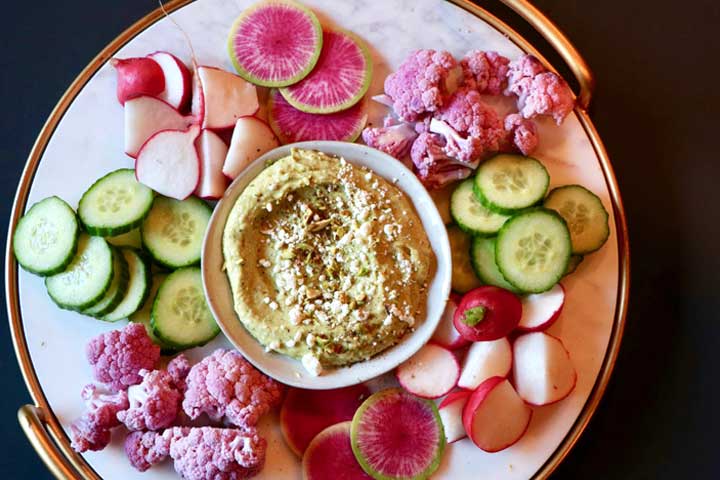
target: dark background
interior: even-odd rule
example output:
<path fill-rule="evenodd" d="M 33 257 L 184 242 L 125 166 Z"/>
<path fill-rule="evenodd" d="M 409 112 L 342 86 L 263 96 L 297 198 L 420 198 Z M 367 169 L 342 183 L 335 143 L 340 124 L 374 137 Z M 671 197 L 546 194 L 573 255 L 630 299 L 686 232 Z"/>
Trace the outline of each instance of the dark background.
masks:
<path fill-rule="evenodd" d="M 612 380 L 596 414 L 578 444 L 553 476 L 558 479 L 623 479 L 720 478 L 720 460 L 718 456 L 718 353 L 720 349 L 720 301 L 716 290 L 720 271 L 718 194 L 720 177 L 720 123 L 716 112 L 720 111 L 720 39 L 720 3 L 715 0 L 666 1 L 650 0 L 535 0 L 535 4 L 555 21 L 585 57 L 598 78 L 592 116 L 613 161 L 628 216 L 632 256 L 631 298 L 624 341 Z M 72 80 L 100 49 L 130 25 L 158 5 L 152 0 L 38 0 L 31 2 L 4 2 L 0 47 L 2 107 L 1 128 L 0 218 L 8 220 L 20 172 L 32 145 L 48 114 Z M 24 437 L 15 419 L 17 408 L 30 400 L 17 366 L 3 308 L 0 324 L 0 387 L 0 474 L 7 479 L 42 479 L 51 477 Z M 531 29 L 496 1 L 478 2 L 501 16 L 546 53 L 545 45 Z M 556 66 L 562 63 L 551 54 L 547 55 Z"/>

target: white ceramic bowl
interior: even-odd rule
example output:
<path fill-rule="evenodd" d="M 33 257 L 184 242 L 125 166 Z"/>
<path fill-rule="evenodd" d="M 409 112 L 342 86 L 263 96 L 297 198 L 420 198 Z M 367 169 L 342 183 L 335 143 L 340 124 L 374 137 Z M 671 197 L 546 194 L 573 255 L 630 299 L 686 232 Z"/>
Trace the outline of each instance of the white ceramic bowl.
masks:
<path fill-rule="evenodd" d="M 362 145 L 343 142 L 315 141 L 282 146 L 271 151 L 256 160 L 235 179 L 215 208 L 204 240 L 202 258 L 202 270 L 203 284 L 209 305 L 220 327 L 230 341 L 253 365 L 266 374 L 287 385 L 310 389 L 329 389 L 352 385 L 368 380 L 391 370 L 417 352 L 431 337 L 443 313 L 451 287 L 451 254 L 446 229 L 433 201 L 423 186 L 411 171 L 400 162 L 381 152 Z M 227 218 L 238 197 L 246 187 L 265 167 L 267 162 L 286 156 L 294 147 L 317 150 L 341 157 L 354 164 L 368 167 L 380 176 L 390 180 L 397 179 L 397 186 L 409 196 L 424 226 L 437 260 L 436 273 L 429 286 L 426 318 L 414 332 L 408 334 L 395 346 L 368 360 L 345 367 L 325 371 L 319 376 L 314 376 L 307 372 L 300 361 L 278 353 L 266 352 L 264 348 L 245 328 L 235 313 L 229 281 L 223 269 L 222 238 Z"/>

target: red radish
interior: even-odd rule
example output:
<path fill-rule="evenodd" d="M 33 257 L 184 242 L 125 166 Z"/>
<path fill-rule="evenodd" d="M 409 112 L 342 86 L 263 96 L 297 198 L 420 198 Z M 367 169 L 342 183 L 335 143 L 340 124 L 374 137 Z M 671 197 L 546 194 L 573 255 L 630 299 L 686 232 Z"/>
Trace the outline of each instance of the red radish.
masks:
<path fill-rule="evenodd" d="M 258 110 L 259 106 L 256 87 L 239 76 L 214 67 L 200 66 L 196 69 L 202 91 L 202 98 L 200 104 L 202 108 L 202 128 L 218 129 L 229 128 L 233 126 L 239 117 L 252 115 Z"/>
<path fill-rule="evenodd" d="M 222 196 L 227 186 L 227 180 L 222 173 L 222 167 L 228 148 L 222 139 L 215 133 L 204 128 L 196 140 L 196 147 L 200 161 L 200 179 L 195 194 L 200 197 L 206 199 L 217 199 Z"/>
<path fill-rule="evenodd" d="M 234 179 L 253 161 L 275 147 L 279 146 L 279 141 L 268 124 L 252 116 L 239 118 L 235 124 L 229 149 L 222 168 L 222 173 L 230 179 Z"/>
<path fill-rule="evenodd" d="M 456 329 L 466 339 L 472 341 L 486 341 L 499 339 L 506 336 L 515 329 L 522 315 L 522 305 L 518 297 L 505 289 L 493 286 L 482 286 L 467 292 L 463 297 L 455 313 L 453 321 Z"/>
<path fill-rule="evenodd" d="M 568 352 L 560 339 L 542 332 L 535 332 L 518 336 L 513 345 L 514 366 L 513 370 L 514 382 L 519 394 L 528 404 L 540 406 L 550 404 L 561 400 L 569 395 L 576 385 L 577 375 Z"/>
<path fill-rule="evenodd" d="M 438 408 L 440 416 L 444 429 L 447 442 L 452 443 L 466 436 L 466 434 L 463 423 L 463 418 L 462 414 L 465 405 L 472 392 L 466 391 L 458 391 L 449 394 L 440 404 Z"/>
<path fill-rule="evenodd" d="M 532 415 L 532 409 L 523 402 L 508 380 L 501 377 L 492 377 L 484 382 L 472 393 L 463 410 L 463 424 L 468 435 L 479 448 L 487 452 L 496 452 L 509 447 L 517 442 L 525 433 L 529 425 Z"/>
<path fill-rule="evenodd" d="M 551 290 L 537 294 L 532 294 L 525 296 L 522 300 L 522 316 L 518 326 L 518 330 L 525 331 L 539 331 L 544 330 L 551 326 L 561 314 L 564 305 L 565 297 L 565 291 L 563 286 L 558 283 Z"/>
<path fill-rule="evenodd" d="M 301 457 L 313 438 L 326 428 L 336 423 L 352 419 L 356 411 L 365 399 L 370 396 L 370 390 L 363 384 L 339 389 L 327 390 L 309 390 L 289 388 L 280 411 L 280 424 L 283 436 L 287 444 L 294 453 Z"/>
<path fill-rule="evenodd" d="M 193 118 L 181 115 L 176 109 L 164 101 L 148 96 L 141 96 L 126 101 L 124 110 L 125 146 L 125 154 L 135 158 L 143 144 L 153 135 L 162 130 L 183 130 L 189 127 L 193 122 Z"/>
<path fill-rule="evenodd" d="M 399 383 L 409 392 L 423 398 L 438 398 L 448 393 L 456 386 L 460 373 L 459 364 L 454 354 L 449 350 L 439 345 L 429 343 L 424 346 L 414 355 L 398 367 L 396 373 Z"/>
<path fill-rule="evenodd" d="M 458 386 L 465 389 L 472 390 L 476 389 L 479 385 L 489 378 L 497 376 L 504 378 L 510 374 L 512 363 L 512 351 L 510 343 L 506 337 L 498 340 L 482 342 L 476 342 L 471 345 L 465 357 L 462 368 L 460 377 L 458 381 Z"/>
<path fill-rule="evenodd" d="M 471 343 L 460 335 L 453 323 L 453 318 L 458 305 L 462 297 L 455 293 L 451 293 L 442 317 L 432 337 L 432 341 L 446 348 L 453 350 L 461 348 Z"/>
<path fill-rule="evenodd" d="M 192 87 L 191 82 L 192 75 L 186 65 L 179 59 L 175 56 L 167 52 L 159 51 L 147 56 L 158 63 L 164 74 L 165 86 L 164 90 L 157 97 L 165 101 L 177 109 L 183 111 L 190 100 Z"/>
<path fill-rule="evenodd" d="M 144 95 L 155 96 L 160 94 L 165 88 L 165 80 L 163 71 L 159 64 L 152 59 L 148 58 L 136 58 L 120 59 L 112 58 L 109 63 L 117 70 L 117 97 L 119 102 L 124 105 L 127 100 Z"/>
<path fill-rule="evenodd" d="M 365 473 L 355 458 L 351 444 L 351 421 L 346 421 L 328 427 L 313 438 L 303 456 L 302 461 L 302 480 L 327 480 L 339 478 L 350 480 L 372 480 L 372 477 Z"/>
<path fill-rule="evenodd" d="M 205 108 L 204 101 L 204 96 L 201 82 L 197 73 L 197 69 L 195 69 L 195 74 L 192 78 L 192 87 L 191 110 L 191 114 L 195 119 L 197 123 L 202 124 L 203 122 Z"/>
<path fill-rule="evenodd" d="M 143 145 L 138 154 L 135 165 L 136 176 L 138 181 L 163 195 L 180 200 L 185 199 L 193 193 L 197 186 L 200 176 L 200 164 L 197 151 L 195 147 L 195 141 L 200 132 L 199 126 L 195 125 L 186 130 L 166 130 L 156 133 Z"/>

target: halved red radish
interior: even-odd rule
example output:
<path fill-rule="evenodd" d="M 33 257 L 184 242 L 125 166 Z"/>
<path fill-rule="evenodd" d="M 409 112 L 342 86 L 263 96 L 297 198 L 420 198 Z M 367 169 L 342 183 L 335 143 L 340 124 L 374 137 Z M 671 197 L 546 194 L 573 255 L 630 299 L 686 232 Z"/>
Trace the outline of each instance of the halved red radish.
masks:
<path fill-rule="evenodd" d="M 204 96 L 201 81 L 200 83 L 197 66 L 194 70 L 194 74 L 192 77 L 191 114 L 198 124 L 202 125 L 205 111 Z"/>
<path fill-rule="evenodd" d="M 459 364 L 454 354 L 448 349 L 439 345 L 429 343 L 422 347 L 415 355 L 397 367 L 396 375 L 401 386 L 411 393 L 423 398 L 438 398 L 448 393 L 456 386 L 460 373 Z"/>
<path fill-rule="evenodd" d="M 510 343 L 506 337 L 498 340 L 481 342 L 476 342 L 471 345 L 464 359 L 460 377 L 458 381 L 458 386 L 465 389 L 472 390 L 476 389 L 479 385 L 489 378 L 496 376 L 506 378 L 510 373 L 512 365 L 512 351 Z"/>
<path fill-rule="evenodd" d="M 139 57 L 135 58 L 120 59 L 114 58 L 110 60 L 110 65 L 116 69 L 117 75 L 117 97 L 119 102 L 124 105 L 126 101 L 143 95 L 154 96 L 159 95 L 165 88 L 165 80 L 162 68 L 157 62 L 150 58 Z"/>
<path fill-rule="evenodd" d="M 462 297 L 455 293 L 451 293 L 440 321 L 433 335 L 432 341 L 448 349 L 455 350 L 463 347 L 471 343 L 459 334 L 453 323 L 453 318 L 458 305 Z"/>
<path fill-rule="evenodd" d="M 195 193 L 198 196 L 205 199 L 219 199 L 223 194 L 227 186 L 227 179 L 222 173 L 222 166 L 227 154 L 228 148 L 224 141 L 215 133 L 210 130 L 203 129 L 195 142 L 196 147 L 200 161 L 200 178 Z"/>
<path fill-rule="evenodd" d="M 466 436 L 465 429 L 463 423 L 463 409 L 472 392 L 466 391 L 457 391 L 449 394 L 440 404 L 438 408 L 440 417 L 443 425 L 447 442 L 452 443 Z"/>
<path fill-rule="evenodd" d="M 237 177 L 251 162 L 279 145 L 279 141 L 268 124 L 255 117 L 250 116 L 238 118 L 233 131 L 229 149 L 222 168 L 222 173 L 228 178 L 233 179 Z"/>
<path fill-rule="evenodd" d="M 542 332 L 535 332 L 518 336 L 513 345 L 514 364 L 513 369 L 514 382 L 519 395 L 530 405 L 547 405 L 561 400 L 569 395 L 576 385 L 577 375 L 568 352 L 560 339 Z"/>
<path fill-rule="evenodd" d="M 192 124 L 194 119 L 189 116 L 183 116 L 174 107 L 160 99 L 148 96 L 141 96 L 126 101 L 124 111 L 124 131 L 125 153 L 131 157 L 135 158 L 143 144 L 153 135 L 162 130 L 183 130 Z"/>
<path fill-rule="evenodd" d="M 302 480 L 332 480 L 336 479 L 359 480 L 369 480 L 373 479 L 361 468 L 354 455 L 351 443 L 351 421 L 345 421 L 326 428 L 313 438 L 303 456 L 302 461 Z"/>
<path fill-rule="evenodd" d="M 529 425 L 532 415 L 532 409 L 527 405 L 523 401 L 507 379 L 500 377 L 492 377 L 484 382 L 472 393 L 463 410 L 463 424 L 468 435 L 477 446 L 487 452 L 496 452 L 504 449 L 516 443 L 525 433 Z"/>
<path fill-rule="evenodd" d="M 370 396 L 370 390 L 363 384 L 339 389 L 325 390 L 309 390 L 289 388 L 280 411 L 280 425 L 285 441 L 292 451 L 301 457 L 312 439 L 324 429 L 336 423 L 352 419 L 356 411 L 365 399 Z"/>
<path fill-rule="evenodd" d="M 197 186 L 200 176 L 200 163 L 195 145 L 195 141 L 200 132 L 199 126 L 194 125 L 186 130 L 166 130 L 156 133 L 143 145 L 138 154 L 135 164 L 135 170 L 138 181 L 163 195 L 180 200 L 185 199 L 193 193 Z"/>
<path fill-rule="evenodd" d="M 493 286 L 482 286 L 467 292 L 463 297 L 455 313 L 453 321 L 456 328 L 463 337 L 471 341 L 486 341 L 499 339 L 508 335 L 518 324 L 522 315 L 522 304 L 518 297 L 507 290 Z"/>
<path fill-rule="evenodd" d="M 147 56 L 159 65 L 163 72 L 165 81 L 165 87 L 158 97 L 182 112 L 185 109 L 190 99 L 192 90 L 191 81 L 192 76 L 186 65 L 179 59 L 171 53 L 162 51 L 158 51 Z"/>
<path fill-rule="evenodd" d="M 532 294 L 525 296 L 522 300 L 522 316 L 517 328 L 522 331 L 538 331 L 545 330 L 555 322 L 560 315 L 564 306 L 565 296 L 565 289 L 559 282 L 551 290 L 537 294 Z"/>
<path fill-rule="evenodd" d="M 239 76 L 215 67 L 200 66 L 196 69 L 202 91 L 202 98 L 196 108 L 202 107 L 202 128 L 220 129 L 233 127 L 239 117 L 252 115 L 258 110 L 259 106 L 256 87 Z"/>
<path fill-rule="evenodd" d="M 364 402 L 353 417 L 351 432 L 352 449 L 361 467 L 375 479 L 426 479 L 436 471 L 440 464 L 446 441 L 438 410 L 435 404 L 431 401 L 418 398 L 398 388 L 392 388 L 375 393 Z"/>

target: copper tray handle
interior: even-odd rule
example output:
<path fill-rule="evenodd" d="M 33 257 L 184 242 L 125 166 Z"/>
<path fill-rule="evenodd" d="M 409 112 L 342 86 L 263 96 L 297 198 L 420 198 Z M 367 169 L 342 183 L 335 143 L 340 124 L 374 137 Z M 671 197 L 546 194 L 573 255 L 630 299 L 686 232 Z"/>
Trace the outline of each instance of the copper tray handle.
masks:
<path fill-rule="evenodd" d="M 580 90 L 577 97 L 578 104 L 582 109 L 587 110 L 591 100 L 595 84 L 592 72 L 583 58 L 567 38 L 553 22 L 527 0 L 500 0 L 506 5 L 513 10 L 531 25 L 559 54 L 575 76 L 579 85 Z"/>
<path fill-rule="evenodd" d="M 70 464 L 66 461 L 64 456 L 58 451 L 55 441 L 47 429 L 43 411 L 39 408 L 33 405 L 24 405 L 18 411 L 17 415 L 20 425 L 34 449 L 49 470 L 57 479 L 64 480 L 81 478 Z"/>

